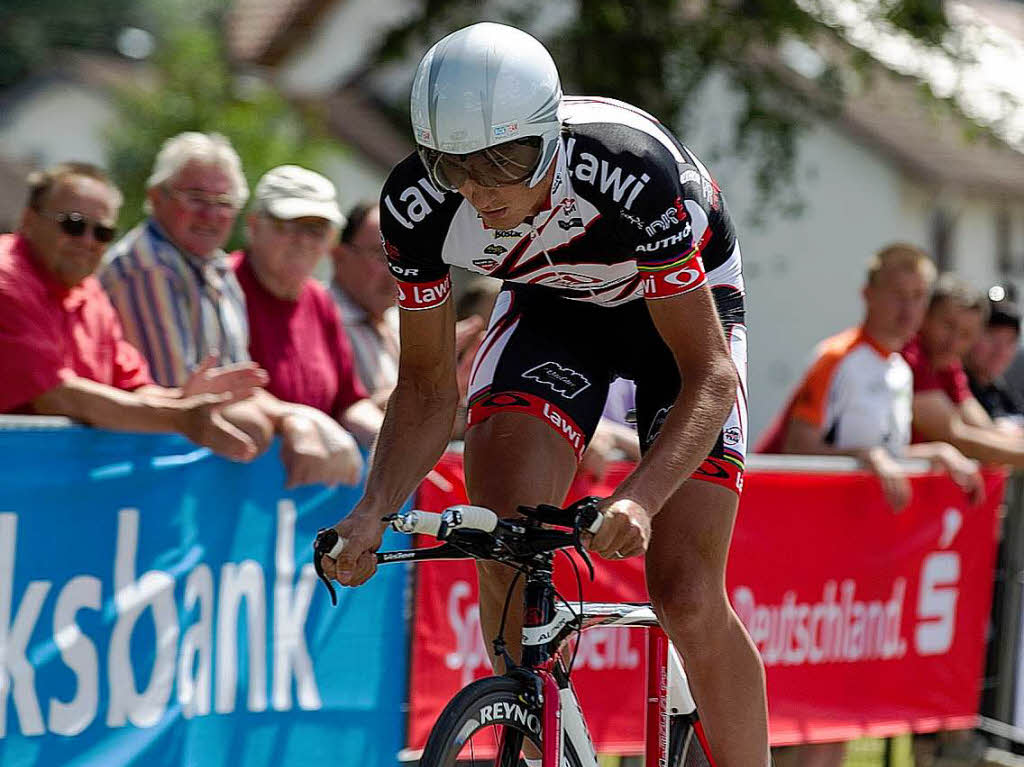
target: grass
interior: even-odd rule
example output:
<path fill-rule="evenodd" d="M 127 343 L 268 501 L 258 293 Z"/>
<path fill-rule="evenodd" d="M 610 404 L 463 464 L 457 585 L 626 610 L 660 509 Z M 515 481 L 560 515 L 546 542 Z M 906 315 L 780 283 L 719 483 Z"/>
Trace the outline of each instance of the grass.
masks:
<path fill-rule="evenodd" d="M 843 767 L 885 767 L 885 752 L 886 744 L 885 740 L 867 739 L 862 739 L 853 742 L 848 746 L 846 758 Z M 911 750 L 911 735 L 905 735 L 893 738 L 893 756 L 892 767 L 913 767 L 913 760 Z"/>
<path fill-rule="evenodd" d="M 843 767 L 886 767 L 885 758 L 886 741 L 877 739 L 860 739 L 849 744 Z M 898 736 L 893 741 L 893 759 L 891 767 L 914 767 L 911 749 L 911 735 Z M 642 764 L 642 759 L 621 759 L 616 756 L 602 755 L 598 758 L 600 767 L 627 767 Z"/>

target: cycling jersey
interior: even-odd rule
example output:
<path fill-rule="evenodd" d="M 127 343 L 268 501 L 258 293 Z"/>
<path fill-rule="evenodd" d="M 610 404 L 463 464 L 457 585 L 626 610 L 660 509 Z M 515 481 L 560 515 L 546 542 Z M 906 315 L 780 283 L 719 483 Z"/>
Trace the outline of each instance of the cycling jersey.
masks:
<path fill-rule="evenodd" d="M 782 414 L 771 427 L 757 448 L 759 452 L 782 453 L 790 421 L 796 419 L 817 428 L 826 444 L 841 449 L 883 446 L 896 456 L 901 456 L 910 442 L 913 377 L 910 368 L 899 352 L 885 349 L 861 328 L 852 328 L 822 341 L 815 350 L 815 358 Z"/>
<path fill-rule="evenodd" d="M 637 381 L 638 428 L 642 449 L 650 448 L 678 394 L 680 382 L 674 358 L 640 300 L 675 296 L 709 285 L 741 380 L 736 402 L 713 451 L 693 476 L 740 490 L 746 439 L 745 377 L 746 345 L 740 248 L 722 194 L 703 164 L 652 117 L 632 106 L 607 99 L 568 97 L 563 101 L 563 131 L 547 207 L 528 221 L 508 230 L 486 228 L 474 207 L 458 193 L 443 193 L 432 185 L 417 153 L 409 156 L 392 171 L 381 194 L 381 235 L 390 268 L 398 283 L 400 307 L 413 311 L 438 307 L 451 297 L 450 265 L 506 280 L 506 289 L 498 301 L 473 369 L 470 387 L 469 427 L 500 411 L 523 412 L 546 421 L 580 457 L 597 424 L 610 382 L 619 375 Z"/>
<path fill-rule="evenodd" d="M 472 205 L 457 193 L 443 193 L 433 186 L 416 152 L 393 169 L 381 195 L 381 229 L 384 246 L 400 289 L 399 303 L 405 309 L 426 309 L 443 303 L 450 293 L 449 264 L 516 283 L 542 285 L 567 298 L 612 306 L 643 297 L 656 298 L 684 293 L 705 284 L 741 287 L 735 231 L 718 187 L 702 163 L 652 117 L 629 105 L 606 99 L 566 97 L 563 105 L 564 129 L 548 206 L 529 222 L 507 230 L 486 228 Z"/>

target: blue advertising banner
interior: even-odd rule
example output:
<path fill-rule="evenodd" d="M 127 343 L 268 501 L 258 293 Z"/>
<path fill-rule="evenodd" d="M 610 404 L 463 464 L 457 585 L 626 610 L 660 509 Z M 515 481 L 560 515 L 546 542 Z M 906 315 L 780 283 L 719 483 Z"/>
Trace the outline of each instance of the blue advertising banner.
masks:
<path fill-rule="evenodd" d="M 334 523 L 359 497 L 355 489 L 286 491 L 277 446 L 251 465 L 232 464 L 178 437 L 111 433 L 76 427 L 66 429 L 0 431 L 0 751 L 0 767 L 98 766 L 125 765 L 288 767 L 292 765 L 395 765 L 404 734 L 404 701 L 407 675 L 406 564 L 386 567 L 360 589 L 339 589 L 339 605 L 334 609 L 311 564 L 311 543 L 318 527 Z M 389 533 L 385 546 L 405 547 L 404 537 Z"/>

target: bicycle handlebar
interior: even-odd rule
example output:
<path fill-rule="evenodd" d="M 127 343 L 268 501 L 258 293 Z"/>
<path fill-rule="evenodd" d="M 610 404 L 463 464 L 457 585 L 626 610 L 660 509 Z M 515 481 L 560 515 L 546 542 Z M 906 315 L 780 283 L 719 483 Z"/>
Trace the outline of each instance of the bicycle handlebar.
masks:
<path fill-rule="evenodd" d="M 378 564 L 419 559 L 465 558 L 511 560 L 530 558 L 539 554 L 574 546 L 582 552 L 580 537 L 581 532 L 597 533 L 605 519 L 597 508 L 597 498 L 587 497 L 564 509 L 545 505 L 518 508 L 526 519 L 500 519 L 491 509 L 465 504 L 451 506 L 441 513 L 413 510 L 385 518 L 396 532 L 429 534 L 448 543 L 429 550 L 376 553 Z M 330 592 L 332 604 L 336 604 L 335 589 L 323 571 L 320 560 L 325 555 L 336 560 L 348 542 L 333 528 L 321 528 L 314 542 L 314 568 Z M 541 527 L 542 522 L 572 529 L 571 533 Z"/>

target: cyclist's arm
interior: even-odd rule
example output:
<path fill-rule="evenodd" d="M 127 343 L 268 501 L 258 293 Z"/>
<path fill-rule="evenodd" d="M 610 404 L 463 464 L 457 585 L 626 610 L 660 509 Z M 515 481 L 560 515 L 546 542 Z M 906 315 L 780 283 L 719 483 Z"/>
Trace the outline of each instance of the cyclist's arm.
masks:
<path fill-rule="evenodd" d="M 701 463 L 712 448 L 730 410 L 735 403 L 738 378 L 709 289 L 705 286 L 680 295 L 646 300 L 650 313 L 659 332 L 673 354 L 684 382 L 657 439 L 631 474 L 620 485 L 611 499 L 629 499 L 644 507 L 651 515 L 655 514 Z"/>
<path fill-rule="evenodd" d="M 453 301 L 449 300 L 432 309 L 401 311 L 398 381 L 388 403 L 375 450 L 364 496 L 353 513 L 370 513 L 378 517 L 396 511 L 435 465 L 450 439 L 459 398 L 456 381 L 454 315 Z"/>

